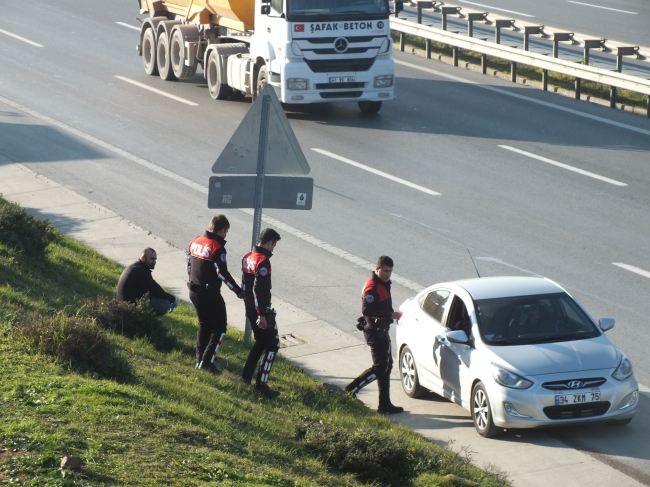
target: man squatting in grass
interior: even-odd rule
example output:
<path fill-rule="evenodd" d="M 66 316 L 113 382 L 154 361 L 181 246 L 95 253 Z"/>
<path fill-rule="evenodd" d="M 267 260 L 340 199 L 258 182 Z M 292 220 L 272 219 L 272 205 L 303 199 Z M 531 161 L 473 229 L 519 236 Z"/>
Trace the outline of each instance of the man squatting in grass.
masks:
<path fill-rule="evenodd" d="M 378 258 L 375 270 L 362 289 L 362 316 L 358 320 L 357 328 L 363 331 L 366 342 L 370 348 L 373 363 L 372 367 L 366 370 L 344 388 L 348 393 L 354 396 L 365 386 L 377 379 L 379 395 L 378 413 L 391 414 L 403 412 L 403 408 L 392 404 L 390 398 L 390 373 L 392 369 L 393 363 L 389 331 L 392 321 L 401 317 L 401 312 L 394 312 L 392 307 L 391 284 L 390 278 L 393 270 L 393 260 L 385 255 Z"/>
<path fill-rule="evenodd" d="M 157 255 L 154 249 L 150 248 L 145 248 L 142 252 L 140 259 L 127 267 L 122 273 L 119 279 L 116 292 L 116 301 L 120 302 L 124 301 L 134 304 L 148 293 L 151 306 L 155 313 L 160 316 L 172 311 L 178 304 L 177 299 L 171 294 L 165 292 L 159 284 L 153 279 L 152 272 L 155 267 L 157 260 Z"/>
<path fill-rule="evenodd" d="M 225 303 L 220 291 L 222 282 L 242 300 L 245 294 L 228 271 L 225 244 L 225 239 L 230 227 L 228 219 L 223 215 L 216 215 L 211 219 L 208 231 L 192 240 L 188 245 L 187 264 L 189 296 L 196 309 L 199 325 L 197 334 L 196 355 L 196 368 L 218 374 L 223 372 L 215 363 L 216 355 L 225 335 L 227 326 L 227 316 Z"/>
<path fill-rule="evenodd" d="M 250 383 L 255 369 L 264 352 L 264 356 L 257 375 L 255 390 L 267 397 L 272 398 L 279 395 L 279 391 L 271 389 L 268 385 L 268 381 L 274 358 L 280 347 L 279 338 L 275 316 L 275 311 L 271 307 L 271 267 L 270 258 L 274 249 L 281 237 L 274 229 L 266 228 L 260 233 L 257 245 L 242 258 L 242 287 L 245 293 L 245 303 L 246 315 L 251 324 L 255 342 L 250 351 L 242 373 L 241 380 L 246 383 Z"/>

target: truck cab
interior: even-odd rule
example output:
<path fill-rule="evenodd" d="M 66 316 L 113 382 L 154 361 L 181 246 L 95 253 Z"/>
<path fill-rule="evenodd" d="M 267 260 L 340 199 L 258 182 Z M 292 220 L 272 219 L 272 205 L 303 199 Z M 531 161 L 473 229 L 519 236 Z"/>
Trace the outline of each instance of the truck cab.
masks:
<path fill-rule="evenodd" d="M 375 112 L 379 110 L 382 101 L 394 99 L 394 66 L 392 58 L 392 42 L 390 35 L 388 0 L 271 0 L 271 3 L 261 3 L 255 14 L 255 31 L 251 38 L 250 52 L 252 58 L 261 58 L 265 61 L 269 83 L 274 87 L 281 101 L 288 104 L 357 101 L 362 111 Z"/>

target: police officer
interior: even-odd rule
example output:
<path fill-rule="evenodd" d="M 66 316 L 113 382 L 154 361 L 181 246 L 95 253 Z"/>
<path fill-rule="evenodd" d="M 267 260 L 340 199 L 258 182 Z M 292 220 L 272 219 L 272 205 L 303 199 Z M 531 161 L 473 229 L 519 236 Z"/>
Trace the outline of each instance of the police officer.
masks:
<path fill-rule="evenodd" d="M 264 355 L 257 375 L 255 387 L 257 391 L 270 399 L 279 395 L 279 391 L 272 389 L 267 385 L 274 358 L 280 347 L 279 338 L 275 316 L 275 312 L 271 307 L 271 267 L 270 258 L 274 249 L 281 237 L 275 230 L 268 228 L 260 233 L 257 245 L 242 258 L 242 287 L 245 293 L 245 303 L 246 315 L 251 325 L 255 341 L 250 351 L 242 373 L 241 380 L 250 383 L 259 360 Z"/>
<path fill-rule="evenodd" d="M 391 414 L 403 412 L 403 408 L 392 404 L 390 398 L 390 374 L 393 364 L 389 331 L 390 325 L 394 319 L 399 319 L 402 313 L 393 311 L 390 287 L 391 283 L 390 279 L 393 268 L 393 260 L 386 256 L 380 256 L 377 262 L 376 268 L 371 277 L 366 282 L 362 291 L 362 316 L 358 321 L 358 328 L 363 331 L 366 342 L 370 348 L 373 365 L 344 388 L 349 394 L 354 395 L 367 385 L 377 379 L 379 394 L 378 412 L 385 414 Z"/>
<path fill-rule="evenodd" d="M 190 298 L 196 309 L 199 325 L 197 334 L 196 355 L 196 368 L 219 374 L 223 371 L 215 365 L 216 355 L 226 333 L 227 320 L 226 307 L 220 291 L 222 282 L 242 300 L 245 294 L 228 271 L 225 244 L 225 239 L 230 227 L 228 219 L 223 215 L 216 215 L 211 219 L 208 231 L 202 236 L 198 236 L 189 243 L 187 257 L 188 286 Z"/>

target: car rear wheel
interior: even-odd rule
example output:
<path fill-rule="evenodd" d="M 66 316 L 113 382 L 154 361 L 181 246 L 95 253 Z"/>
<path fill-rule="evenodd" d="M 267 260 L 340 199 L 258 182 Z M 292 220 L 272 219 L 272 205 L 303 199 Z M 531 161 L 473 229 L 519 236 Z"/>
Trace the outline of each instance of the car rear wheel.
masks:
<path fill-rule="evenodd" d="M 416 398 L 426 394 L 427 389 L 421 386 L 420 387 L 417 371 L 417 367 L 411 351 L 409 347 L 405 346 L 402 350 L 400 356 L 400 369 L 402 388 L 409 397 Z"/>
<path fill-rule="evenodd" d="M 471 412 L 475 427 L 478 433 L 483 437 L 490 438 L 497 436 L 503 433 L 503 429 L 495 426 L 493 420 L 490 402 L 484 386 L 480 381 L 474 387 L 472 393 L 471 408 Z"/>

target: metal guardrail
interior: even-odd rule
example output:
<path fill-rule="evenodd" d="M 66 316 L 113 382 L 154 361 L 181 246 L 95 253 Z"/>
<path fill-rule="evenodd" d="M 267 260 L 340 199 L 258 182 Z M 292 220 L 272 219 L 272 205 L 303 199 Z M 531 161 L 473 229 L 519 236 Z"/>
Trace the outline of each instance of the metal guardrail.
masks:
<path fill-rule="evenodd" d="M 648 95 L 648 117 L 650 117 L 650 80 L 622 73 L 623 57 L 634 56 L 637 60 L 650 62 L 650 48 L 567 31 L 483 11 L 470 10 L 463 7 L 428 0 L 411 2 L 417 5 L 417 23 L 396 17 L 391 17 L 391 29 L 400 33 L 400 48 L 404 51 L 404 35 L 408 34 L 426 39 L 426 57 L 431 58 L 431 40 L 452 46 L 453 65 L 458 66 L 458 48 L 481 53 L 482 72 L 486 74 L 488 55 L 506 60 L 511 62 L 511 80 L 516 82 L 516 67 L 518 63 L 542 69 L 543 75 L 543 90 L 547 89 L 549 71 L 575 77 L 575 98 L 580 99 L 580 83 L 582 79 L 611 86 L 609 106 L 616 108 L 616 88 L 624 89 Z M 589 66 L 590 49 L 596 49 L 616 56 L 616 70 Z M 580 63 L 558 58 L 558 46 L 560 42 L 583 48 L 583 57 Z M 523 50 L 516 47 L 500 44 L 501 30 L 505 28 L 524 34 Z M 531 35 L 553 41 L 552 52 L 542 54 L 529 51 L 529 39 Z M 467 21 L 468 26 L 467 35 L 447 31 L 447 15 L 453 15 Z M 476 20 L 495 28 L 494 42 L 472 36 Z M 442 28 L 421 25 L 423 9 L 430 9 L 441 14 Z"/>

